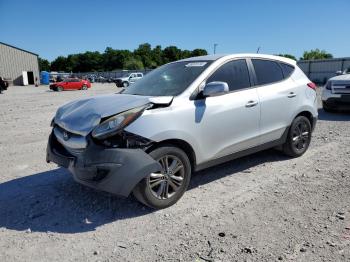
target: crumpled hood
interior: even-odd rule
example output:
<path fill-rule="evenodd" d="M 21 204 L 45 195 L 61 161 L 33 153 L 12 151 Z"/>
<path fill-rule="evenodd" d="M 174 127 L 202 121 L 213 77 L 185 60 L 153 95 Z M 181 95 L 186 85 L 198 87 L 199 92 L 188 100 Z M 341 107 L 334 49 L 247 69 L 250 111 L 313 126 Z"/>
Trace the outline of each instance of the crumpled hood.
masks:
<path fill-rule="evenodd" d="M 55 123 L 70 132 L 79 134 L 85 136 L 91 132 L 100 122 L 102 118 L 114 115 L 133 108 L 142 106 L 152 102 L 155 98 L 144 96 L 131 95 L 123 94 L 112 94 L 108 95 L 102 95 L 84 99 L 76 100 L 64 105 L 58 109 L 54 119 Z M 172 102 L 172 97 L 169 96 L 168 103 Z"/>

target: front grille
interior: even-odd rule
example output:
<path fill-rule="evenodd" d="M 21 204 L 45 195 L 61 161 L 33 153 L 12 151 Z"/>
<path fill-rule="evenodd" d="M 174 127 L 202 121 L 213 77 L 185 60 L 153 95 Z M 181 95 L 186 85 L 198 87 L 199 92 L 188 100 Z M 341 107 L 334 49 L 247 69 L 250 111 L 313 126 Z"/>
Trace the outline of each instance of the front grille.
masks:
<path fill-rule="evenodd" d="M 333 93 L 336 94 L 350 94 L 350 88 L 333 88 Z"/>
<path fill-rule="evenodd" d="M 344 83 L 337 83 L 332 85 L 332 93 L 337 94 L 350 94 L 350 83 L 346 82 Z"/>
<path fill-rule="evenodd" d="M 54 128 L 54 132 L 55 136 L 59 143 L 63 145 L 65 149 L 74 155 L 79 154 L 80 154 L 84 151 L 87 146 L 87 142 L 86 137 L 80 135 L 75 133 L 70 132 L 55 124 Z"/>

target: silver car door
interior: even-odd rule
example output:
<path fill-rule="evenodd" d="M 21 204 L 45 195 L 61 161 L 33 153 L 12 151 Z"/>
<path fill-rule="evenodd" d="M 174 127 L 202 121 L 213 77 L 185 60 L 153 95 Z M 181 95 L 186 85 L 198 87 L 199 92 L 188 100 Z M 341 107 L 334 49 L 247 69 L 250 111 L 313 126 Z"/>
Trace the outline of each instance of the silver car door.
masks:
<path fill-rule="evenodd" d="M 201 138 L 203 149 L 207 151 L 205 155 L 210 156 L 210 160 L 218 158 L 259 145 L 259 131 L 260 105 L 257 92 L 255 88 L 251 88 L 251 81 L 245 58 L 228 62 L 220 67 L 207 79 L 206 83 L 217 81 L 226 82 L 229 86 L 230 92 L 224 95 L 212 97 L 209 97 L 196 103 L 196 121 L 200 126 L 202 136 Z"/>

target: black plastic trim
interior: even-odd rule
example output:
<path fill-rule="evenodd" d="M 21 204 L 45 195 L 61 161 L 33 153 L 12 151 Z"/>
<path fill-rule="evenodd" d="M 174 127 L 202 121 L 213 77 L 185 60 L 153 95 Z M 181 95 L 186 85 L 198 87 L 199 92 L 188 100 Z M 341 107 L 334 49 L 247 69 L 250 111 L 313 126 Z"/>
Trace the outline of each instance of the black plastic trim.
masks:
<path fill-rule="evenodd" d="M 93 188 L 122 196 L 128 196 L 137 184 L 151 173 L 161 171 L 161 165 L 141 149 L 115 148 L 109 148 L 96 144 L 90 139 L 87 148 L 81 153 L 71 156 L 63 151 L 59 154 L 59 148 L 60 144 L 55 142 L 54 134 L 50 134 L 47 150 L 47 162 L 53 162 L 68 169 L 72 174 L 75 180 L 80 183 Z"/>

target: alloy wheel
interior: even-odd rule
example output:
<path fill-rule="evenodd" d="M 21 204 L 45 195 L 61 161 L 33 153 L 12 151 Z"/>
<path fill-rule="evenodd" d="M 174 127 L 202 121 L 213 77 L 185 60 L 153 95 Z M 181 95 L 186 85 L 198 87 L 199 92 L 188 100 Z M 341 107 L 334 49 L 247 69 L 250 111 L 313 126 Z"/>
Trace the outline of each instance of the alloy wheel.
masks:
<path fill-rule="evenodd" d="M 307 124 L 304 122 L 299 122 L 295 127 L 292 134 L 293 146 L 294 146 L 296 150 L 300 151 L 307 147 L 310 140 L 310 131 Z"/>
<path fill-rule="evenodd" d="M 157 173 L 153 173 L 149 176 L 148 181 L 148 185 L 153 196 L 159 199 L 168 199 L 174 196 L 177 192 L 183 183 L 185 174 L 185 169 L 183 164 L 181 160 L 177 157 L 173 155 L 163 155 L 158 161 L 162 167 L 162 171 Z"/>

